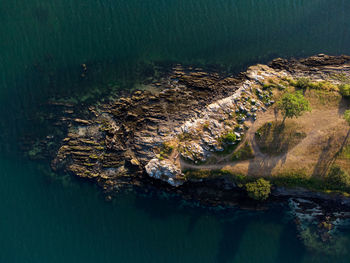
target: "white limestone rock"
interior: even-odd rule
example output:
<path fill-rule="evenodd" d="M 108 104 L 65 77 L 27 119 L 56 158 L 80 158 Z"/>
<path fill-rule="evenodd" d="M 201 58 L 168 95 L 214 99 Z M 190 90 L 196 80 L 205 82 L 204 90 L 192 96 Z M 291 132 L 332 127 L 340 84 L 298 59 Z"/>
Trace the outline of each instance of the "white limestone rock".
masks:
<path fill-rule="evenodd" d="M 177 187 L 181 185 L 185 182 L 185 180 L 181 171 L 179 167 L 178 167 L 173 163 L 169 160 L 167 160 L 151 159 L 145 168 L 148 175 L 151 177 L 162 180 L 162 181 L 166 182 L 171 185 Z"/>

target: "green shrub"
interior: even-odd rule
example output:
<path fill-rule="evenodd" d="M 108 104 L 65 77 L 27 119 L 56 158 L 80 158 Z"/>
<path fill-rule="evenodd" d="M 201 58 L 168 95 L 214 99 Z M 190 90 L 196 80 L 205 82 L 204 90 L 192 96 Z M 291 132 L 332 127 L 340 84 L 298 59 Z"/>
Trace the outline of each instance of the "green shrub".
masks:
<path fill-rule="evenodd" d="M 350 187 L 350 176 L 347 172 L 343 170 L 338 166 L 334 165 L 336 166 L 332 166 L 327 176 L 327 181 L 330 186 L 331 187 L 335 189 L 345 189 Z"/>
<path fill-rule="evenodd" d="M 339 86 L 339 90 L 342 95 L 346 97 L 350 97 L 350 84 L 342 84 L 340 85 Z"/>
<path fill-rule="evenodd" d="M 271 186 L 270 182 L 262 178 L 260 178 L 254 182 L 248 183 L 245 186 L 248 196 L 256 200 L 263 201 L 261 200 L 266 200 L 271 192 Z"/>
<path fill-rule="evenodd" d="M 234 143 L 236 141 L 236 137 L 235 133 L 231 132 L 230 132 L 226 134 L 223 138 L 224 141 L 228 143 Z"/>
<path fill-rule="evenodd" d="M 311 83 L 310 79 L 306 78 L 299 78 L 295 83 L 295 87 L 302 89 L 306 89 L 312 86 L 312 81 Z"/>

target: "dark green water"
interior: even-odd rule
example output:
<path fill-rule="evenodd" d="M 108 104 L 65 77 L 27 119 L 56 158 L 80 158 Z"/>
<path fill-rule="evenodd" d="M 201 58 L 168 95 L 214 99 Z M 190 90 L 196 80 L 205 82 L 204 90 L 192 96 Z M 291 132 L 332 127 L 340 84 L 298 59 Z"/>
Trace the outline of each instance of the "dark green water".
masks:
<path fill-rule="evenodd" d="M 167 63 L 214 64 L 236 73 L 252 63 L 265 62 L 274 57 L 299 57 L 322 53 L 335 54 L 350 53 L 350 1 L 344 0 L 112 0 L 2 0 L 0 4 L 0 135 L 0 201 L 0 262 L 277 262 L 349 262 L 350 253 L 328 257 L 316 252 L 308 251 L 297 238 L 295 226 L 287 217 L 288 209 L 278 208 L 265 212 L 247 212 L 236 210 L 217 212 L 184 206 L 174 199 L 166 200 L 153 197 L 141 197 L 134 194 L 122 195 L 113 203 L 106 203 L 95 187 L 86 183 L 52 178 L 39 169 L 38 165 L 22 159 L 20 153 L 16 153 L 14 146 L 19 134 L 33 130 L 34 126 L 24 120 L 32 117 L 38 105 L 49 97 L 82 95 L 93 89 L 99 91 L 108 89 L 130 88 L 145 75 L 153 63 Z M 87 64 L 88 70 L 85 77 L 81 77 L 83 63 Z"/>

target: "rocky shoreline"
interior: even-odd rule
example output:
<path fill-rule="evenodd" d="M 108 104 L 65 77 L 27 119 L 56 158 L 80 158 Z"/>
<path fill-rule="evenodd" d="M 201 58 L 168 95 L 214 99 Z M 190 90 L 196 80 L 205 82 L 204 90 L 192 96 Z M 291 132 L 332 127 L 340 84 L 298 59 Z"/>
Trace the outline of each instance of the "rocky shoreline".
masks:
<path fill-rule="evenodd" d="M 206 180 L 202 178 L 186 178 L 182 165 L 187 163 L 195 165 L 212 161 L 213 155 L 238 146 L 249 127 L 249 122 L 253 122 L 273 104 L 273 89 L 265 86 L 272 85 L 266 81 L 275 78 L 286 80 L 293 78 L 307 77 L 318 80 L 329 80 L 329 74 L 350 72 L 350 56 L 337 56 L 317 55 L 306 59 L 296 60 L 275 59 L 267 65 L 257 65 L 249 67 L 247 71 L 233 76 L 214 71 L 208 72 L 200 68 L 184 67 L 176 65 L 171 70 L 149 85 L 147 89 L 134 91 L 129 96 L 121 97 L 106 103 L 88 107 L 86 115 L 75 114 L 68 117 L 61 117 L 57 124 L 67 131 L 58 151 L 40 151 L 40 154 L 53 159 L 51 166 L 54 171 L 61 171 L 95 181 L 109 194 L 129 185 L 137 186 L 156 183 L 162 188 L 167 187 L 174 188 L 177 193 L 187 186 Z M 64 108 L 64 113 L 74 112 L 74 106 L 61 103 L 54 104 Z M 40 146 L 53 145 L 52 136 L 48 136 L 40 142 Z M 229 130 L 235 139 L 231 141 L 225 140 Z M 272 87 L 281 90 L 285 88 L 281 83 Z M 286 194 L 294 196 L 300 195 L 300 191 L 295 194 Z M 159 180 L 167 183 L 157 182 Z"/>
<path fill-rule="evenodd" d="M 335 226 L 350 219 L 350 198 L 337 194 L 327 194 L 300 188 L 287 188 L 274 186 L 268 201 L 261 203 L 251 200 L 242 186 L 224 173 L 214 177 L 190 177 L 185 170 L 200 169 L 201 165 L 215 169 L 215 164 L 220 162 L 225 153 L 244 147 L 244 139 L 250 126 L 274 104 L 274 95 L 276 91 L 283 91 L 291 80 L 305 77 L 317 82 L 330 81 L 331 86 L 339 83 L 339 79 L 329 79 L 332 74 L 350 74 L 350 56 L 328 56 L 323 54 L 298 60 L 275 59 L 267 65 L 255 65 L 248 68 L 246 72 L 233 76 L 214 71 L 209 72 L 202 69 L 177 65 L 147 86 L 146 90 L 137 90 L 128 95 L 89 107 L 83 110 L 75 110 L 76 106 L 65 103 L 50 102 L 55 107 L 59 107 L 64 114 L 54 120 L 64 136 L 62 140 L 57 141 L 57 136 L 49 135 L 35 144 L 36 149 L 31 149 L 29 156 L 51 159 L 51 166 L 54 171 L 68 173 L 78 177 L 96 182 L 104 191 L 107 200 L 111 199 L 116 192 L 131 187 L 145 192 L 157 190 L 179 195 L 186 200 L 195 201 L 210 207 L 227 207 L 238 206 L 252 208 L 261 208 L 264 204 L 284 202 L 290 206 L 296 221 L 300 226 L 300 233 L 312 228 L 312 239 L 328 241 Z M 250 174 L 255 177 L 260 174 Z"/>
<path fill-rule="evenodd" d="M 284 90 L 283 84 L 274 85 L 273 88 L 266 87 L 273 78 L 286 80 L 294 78 L 306 77 L 319 80 L 329 80 L 329 74 L 350 72 L 350 56 L 334 56 L 320 55 L 299 60 L 275 59 L 267 65 L 257 65 L 249 67 L 247 71 L 233 76 L 214 71 L 208 72 L 200 68 L 176 66 L 148 85 L 147 89 L 134 91 L 129 95 L 115 99 L 109 102 L 87 107 L 84 114 L 74 114 L 76 105 L 50 102 L 56 107 L 63 107 L 62 112 L 72 114 L 55 120 L 65 135 L 63 140 L 53 142 L 54 135 L 49 135 L 35 146 L 41 148 L 37 155 L 52 159 L 51 166 L 54 171 L 64 171 L 79 177 L 94 180 L 109 194 L 126 185 L 139 185 L 151 178 L 159 179 L 177 188 L 186 182 L 201 182 L 202 178 L 187 178 L 183 170 L 200 164 L 213 163 L 217 161 L 213 156 L 239 146 L 251 122 L 253 122 L 273 104 L 273 89 Z M 60 145 L 58 151 L 47 146 Z M 36 155 L 36 150 L 31 149 L 32 157 Z M 228 135 L 234 138 L 230 141 L 227 139 Z"/>

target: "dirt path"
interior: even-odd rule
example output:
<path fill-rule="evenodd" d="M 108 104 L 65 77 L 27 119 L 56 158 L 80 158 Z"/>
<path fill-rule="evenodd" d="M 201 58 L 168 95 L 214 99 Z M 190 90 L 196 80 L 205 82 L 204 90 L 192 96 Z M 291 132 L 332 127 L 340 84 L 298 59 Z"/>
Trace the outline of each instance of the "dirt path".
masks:
<path fill-rule="evenodd" d="M 255 138 L 255 133 L 264 123 L 276 120 L 275 112 L 271 109 L 268 111 L 260 114 L 255 122 L 247 123 L 250 127 L 242 144 L 247 141 L 251 144 L 255 157 L 252 159 L 244 161 L 228 162 L 204 165 L 196 165 L 181 161 L 181 165 L 182 169 L 226 169 L 233 172 L 251 175 L 262 175 L 266 176 L 281 172 L 294 170 L 302 170 L 312 174 L 321 174 L 327 168 L 326 165 L 330 163 L 335 154 L 340 148 L 348 131 L 348 127 L 342 117 L 343 112 L 347 106 L 343 105 L 340 107 L 313 109 L 311 113 L 307 113 L 298 119 L 298 124 L 302 126 L 307 136 L 297 145 L 286 153 L 278 155 L 273 155 L 265 154 L 261 152 Z"/>

